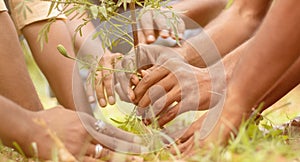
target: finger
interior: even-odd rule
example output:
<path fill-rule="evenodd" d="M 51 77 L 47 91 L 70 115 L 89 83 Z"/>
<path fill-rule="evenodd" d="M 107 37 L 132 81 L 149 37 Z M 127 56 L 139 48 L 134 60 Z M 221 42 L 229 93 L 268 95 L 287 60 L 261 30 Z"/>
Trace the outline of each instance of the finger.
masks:
<path fill-rule="evenodd" d="M 106 107 L 107 103 L 106 102 L 106 98 L 104 92 L 104 88 L 102 80 L 102 73 L 101 71 L 97 71 L 96 74 L 95 86 L 97 98 L 99 103 L 101 107 Z"/>
<path fill-rule="evenodd" d="M 115 90 L 118 94 L 121 100 L 128 102 L 131 102 L 130 98 L 128 94 L 129 82 L 129 78 L 127 78 L 127 74 L 125 72 L 121 71 L 118 71 L 114 73 L 115 83 Z M 123 63 L 125 58 L 122 58 L 124 59 L 120 62 L 117 62 L 116 66 L 118 70 L 119 69 L 129 69 L 127 68 L 129 67 L 124 67 L 124 64 L 127 66 L 128 64 L 129 63 Z M 127 57 L 126 59 L 128 59 Z"/>
<path fill-rule="evenodd" d="M 112 73 L 114 72 L 107 70 L 103 70 L 102 75 L 103 73 L 104 78 L 103 80 L 103 84 L 105 88 L 108 101 L 110 105 L 116 104 L 115 103 L 114 86 L 114 80 L 113 75 Z M 115 54 L 110 54 L 109 59 L 106 59 L 104 63 L 104 67 L 106 67 L 110 69 L 114 69 L 114 65 L 116 61 L 116 58 L 120 57 L 122 55 L 117 53 Z"/>
<path fill-rule="evenodd" d="M 164 15 L 160 14 L 156 14 L 158 15 L 155 15 L 154 21 L 159 31 L 159 35 L 163 38 L 168 38 L 170 35 L 170 30 L 168 26 L 167 27 L 167 23 L 166 19 L 167 19 Z"/>
<path fill-rule="evenodd" d="M 85 155 L 92 157 L 96 156 L 95 155 L 96 145 L 94 144 L 89 144 L 86 151 Z"/>
<path fill-rule="evenodd" d="M 97 141 L 101 141 L 101 144 L 106 147 L 110 149 L 110 150 L 114 150 L 120 152 L 135 154 L 139 154 L 144 153 L 149 151 L 150 150 L 146 147 L 142 145 L 126 141 L 118 139 L 118 138 L 110 136 L 94 131 L 93 133 L 92 131 L 92 135 Z"/>
<path fill-rule="evenodd" d="M 122 72 L 121 73 L 121 74 L 119 78 L 118 77 L 120 85 L 120 86 L 125 95 L 128 96 L 129 100 L 131 97 L 133 92 L 131 88 L 132 84 L 130 78 L 131 80 L 132 73 Z M 129 58 L 122 61 L 122 67 L 127 70 L 131 70 L 134 69 L 135 64 L 133 59 L 135 58 Z"/>
<path fill-rule="evenodd" d="M 86 91 L 88 98 L 89 103 L 94 103 L 96 100 L 94 96 L 94 94 L 93 87 L 90 83 L 86 82 Z"/>
<path fill-rule="evenodd" d="M 179 153 L 182 153 L 192 150 L 195 141 L 194 140 L 194 136 L 192 137 L 187 141 L 183 143 L 178 144 L 177 146 L 173 146 L 169 149 L 172 154 L 175 155 L 178 153 L 179 150 Z"/>
<path fill-rule="evenodd" d="M 143 141 L 143 139 L 135 134 L 127 132 L 123 130 L 113 126 L 111 124 L 107 123 L 103 122 L 105 121 L 98 120 L 95 124 L 98 130 L 97 131 L 102 134 L 103 134 L 120 139 L 121 140 L 127 141 L 132 143 L 141 144 Z M 96 142 L 96 143 L 98 142 L 94 141 L 92 142 Z"/>
<path fill-rule="evenodd" d="M 139 82 L 139 79 L 137 75 L 132 75 L 131 77 L 131 81 L 135 87 Z"/>
<path fill-rule="evenodd" d="M 170 75 L 168 75 L 165 77 L 157 83 L 149 88 L 145 94 L 140 100 L 138 104 L 138 106 L 142 108 L 145 107 L 149 106 L 150 103 L 154 103 L 162 97 L 166 95 L 171 90 L 173 86 L 172 82 L 170 82 L 172 78 L 171 78 L 172 76 Z M 153 106 L 156 110 L 159 105 L 161 109 L 165 102 L 164 102 L 161 104 L 153 105 Z M 165 101 L 167 100 L 162 100 L 158 103 L 162 103 L 160 102 Z"/>
<path fill-rule="evenodd" d="M 86 129 L 87 129 L 91 137 L 93 137 L 92 141 L 92 144 L 96 144 L 101 143 L 102 146 L 107 148 L 111 150 L 116 150 L 120 152 L 125 152 L 134 154 L 138 154 L 148 152 L 149 150 L 148 148 L 140 144 L 136 144 L 142 140 L 137 140 L 136 136 L 138 137 L 138 136 L 124 131 L 120 129 L 116 128 L 114 128 L 119 130 L 115 132 L 112 132 L 115 134 L 111 135 L 111 134 L 107 135 L 97 131 L 104 130 L 102 129 L 97 128 L 97 126 L 106 130 L 111 129 L 111 127 L 108 127 L 108 124 L 100 124 L 102 125 L 101 127 L 99 123 L 96 124 L 97 120 L 88 115 L 84 113 L 82 113 L 82 117 L 86 117 L 82 121 L 86 122 L 84 124 Z M 121 137 L 126 140 L 119 139 L 119 137 Z"/>
<path fill-rule="evenodd" d="M 182 19 L 178 19 L 178 23 L 177 21 L 175 25 L 176 26 L 175 30 L 177 31 L 174 31 L 174 28 L 172 28 L 170 29 L 171 35 L 172 38 L 175 39 L 176 39 L 176 33 L 177 35 L 179 40 L 183 39 L 183 37 L 185 29 L 185 24 Z"/>
<path fill-rule="evenodd" d="M 181 104 L 179 103 L 177 104 L 171 108 L 169 109 L 161 115 L 157 121 L 159 126 L 161 127 L 165 125 L 167 123 L 172 120 L 176 117 L 177 117 L 179 110 Z"/>
<path fill-rule="evenodd" d="M 179 102 L 181 97 L 176 93 L 178 93 L 176 89 L 172 89 L 172 90 L 168 92 L 161 97 L 159 95 L 159 98 L 155 100 L 151 99 L 152 104 L 153 103 L 151 108 L 153 109 L 153 110 L 149 112 L 148 110 L 144 108 L 138 107 L 138 114 L 142 115 L 145 120 L 144 121 L 145 124 L 148 125 L 150 124 L 152 119 L 162 114 L 165 116 L 167 116 L 166 111 L 171 111 L 167 109 L 174 103 L 177 102 Z M 143 97 L 140 102 L 140 103 L 143 102 Z M 167 118 L 170 118 L 174 116 L 171 116 Z M 164 117 L 160 117 L 157 119 L 162 118 Z"/>
<path fill-rule="evenodd" d="M 103 147 L 98 154 L 96 151 L 96 145 L 90 145 L 87 150 L 86 155 L 85 157 L 89 157 L 90 159 L 94 159 L 94 160 L 96 159 L 105 157 L 111 153 L 112 152 L 108 149 Z"/>
<path fill-rule="evenodd" d="M 156 40 L 155 38 L 154 27 L 152 11 L 149 11 L 145 12 L 140 20 L 142 30 L 144 34 L 146 41 L 147 44 L 152 43 Z"/>
<path fill-rule="evenodd" d="M 207 113 L 204 114 L 199 118 L 191 124 L 191 125 L 178 140 L 180 142 L 184 142 L 190 138 L 194 133 L 195 132 L 199 130 L 200 130 L 201 127 L 203 122 L 206 117 Z"/>
<path fill-rule="evenodd" d="M 166 144 L 170 144 L 174 142 L 175 140 L 175 142 L 178 141 L 179 138 L 185 133 L 188 128 L 178 128 L 178 125 L 177 124 L 173 124 L 169 126 L 162 129 L 162 133 L 168 135 L 166 136 L 172 139 L 172 141 L 168 140 L 170 139 L 163 138 L 163 142 Z"/>
<path fill-rule="evenodd" d="M 150 87 L 155 84 L 163 78 L 168 74 L 168 70 L 162 67 L 156 66 L 154 66 L 154 70 L 147 75 L 146 74 L 143 78 L 135 88 L 134 91 L 135 96 L 136 96 L 134 100 L 132 101 L 136 104 L 138 104 L 138 103 L 143 96 L 144 96 L 146 92 L 149 88 Z"/>
<path fill-rule="evenodd" d="M 202 124 L 205 118 L 207 113 L 204 114 L 190 125 L 189 127 L 180 129 L 179 130 L 175 128 L 169 127 L 163 132 L 179 143 L 183 143 L 187 141 L 192 136 L 193 136 L 196 131 L 200 130 Z"/>
<path fill-rule="evenodd" d="M 138 33 L 138 37 L 140 45 L 141 44 L 147 44 L 145 35 L 144 34 L 142 30 L 139 30 Z"/>

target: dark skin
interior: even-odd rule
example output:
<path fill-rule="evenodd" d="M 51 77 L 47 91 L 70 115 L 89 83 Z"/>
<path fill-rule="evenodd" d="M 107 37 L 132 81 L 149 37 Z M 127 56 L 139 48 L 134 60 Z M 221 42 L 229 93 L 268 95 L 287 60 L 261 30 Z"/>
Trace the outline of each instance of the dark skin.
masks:
<path fill-rule="evenodd" d="M 1 34 L 0 41 L 3 42 L 12 42 L 8 44 L 0 44 L 1 53 L 0 58 L 1 56 L 0 63 L 0 74 L 1 78 L 0 83 L 0 94 L 5 97 L 9 98 L 13 101 L 17 103 L 27 109 L 35 111 L 42 110 L 42 105 L 38 98 L 37 94 L 32 83 L 27 70 L 24 57 L 18 38 L 17 34 L 15 30 L 14 25 L 9 16 L 7 12 L 3 11 L 4 12 L 0 12 L 0 19 L 4 21 L 1 22 L 0 29 Z"/>
<path fill-rule="evenodd" d="M 217 124 L 206 138 L 198 142 L 202 145 L 218 140 L 218 142 L 225 143 L 229 137 L 233 127 L 238 128 L 243 118 L 248 117 L 259 102 L 264 101 L 269 105 L 284 95 L 295 86 L 300 83 L 300 78 L 294 74 L 299 73 L 299 57 L 300 47 L 297 45 L 300 40 L 300 32 L 294 30 L 300 28 L 300 22 L 298 19 L 299 15 L 300 3 L 296 0 L 292 1 L 274 1 L 272 7 L 259 30 L 247 46 L 247 50 L 242 53 L 241 58 L 234 69 L 232 76 L 228 84 L 227 95 L 220 120 L 218 120 Z M 187 142 L 181 145 L 181 149 L 186 153 L 190 152 L 194 143 L 191 137 Z M 203 118 L 194 123 L 203 124 Z M 259 78 L 260 82 L 253 82 L 253 78 Z M 221 127 L 223 127 L 221 139 L 219 135 Z M 200 129 L 199 127 L 195 127 L 194 132 Z M 273 33 L 278 33 L 275 35 L 271 36 Z M 258 57 L 260 61 L 256 61 Z M 287 13 L 289 16 L 285 16 Z M 247 67 L 253 67 L 250 69 Z"/>
<path fill-rule="evenodd" d="M 188 63 L 197 67 L 201 67 L 208 63 L 212 63 L 223 56 L 227 55 L 227 52 L 230 51 L 249 38 L 258 26 L 261 20 L 264 16 L 269 6 L 269 1 L 256 1 L 240 0 L 234 3 L 232 7 L 222 13 L 205 28 L 206 33 L 203 32 L 196 36 L 190 39 L 188 39 L 182 47 L 176 49 L 180 55 L 182 55 Z M 175 75 L 164 67 L 156 66 L 146 70 L 152 75 L 146 75 L 147 80 L 143 80 L 138 84 L 134 90 L 135 95 L 132 95 L 131 99 L 133 102 L 141 107 L 146 107 L 154 103 L 159 100 L 150 101 L 149 90 L 152 86 L 157 85 L 164 87 L 167 93 L 166 96 L 166 104 L 161 108 L 156 108 L 165 110 L 174 102 L 181 102 L 180 96 L 183 90 L 182 87 L 174 86 L 179 84 Z M 210 96 L 213 94 L 210 92 L 211 80 L 220 80 L 217 75 L 213 76 L 209 76 L 209 72 L 206 68 L 198 72 L 194 71 L 198 78 L 198 87 L 201 87 L 201 99 L 198 110 L 203 110 L 208 109 L 211 103 Z M 179 109 L 174 109 L 172 108 L 162 114 L 156 114 L 159 118 L 159 124 L 162 126 L 174 118 L 178 113 Z M 225 65 L 226 73 L 226 79 L 228 80 L 231 76 L 230 74 L 234 65 L 238 59 L 238 54 L 230 54 L 233 55 L 228 57 L 223 60 Z M 222 56 L 213 56 L 215 45 Z M 167 53 L 168 49 L 164 48 L 160 48 L 161 55 Z M 147 50 L 154 52 L 156 56 L 157 54 L 158 47 L 154 47 L 155 50 Z M 169 85 L 175 85 L 171 87 L 178 87 L 177 90 L 166 88 L 171 86 Z M 246 30 L 233 30 L 236 28 L 242 28 Z M 207 62 L 203 62 L 201 58 L 206 58 Z M 220 93 L 222 91 L 220 87 L 216 93 Z M 196 54 L 195 52 L 192 46 L 198 50 Z M 198 46 L 202 44 L 207 44 L 208 46 Z M 212 46 L 210 42 L 216 43 Z M 189 110 L 187 109 L 181 113 Z M 198 99 L 194 98 L 193 101 Z M 229 38 L 228 35 L 232 35 Z M 216 103 L 214 100 L 212 103 Z"/>
<path fill-rule="evenodd" d="M 61 141 L 67 151 L 77 158 L 82 158 L 87 161 L 94 161 L 96 143 L 97 144 L 101 143 L 105 147 L 101 155 L 104 156 L 112 152 L 108 148 L 116 150 L 118 146 L 130 146 L 127 151 L 137 153 L 148 150 L 141 145 L 142 139 L 137 136 L 121 130 L 108 124 L 104 125 L 106 131 L 100 132 L 96 131 L 95 126 L 96 119 L 86 113 L 73 111 L 67 109 L 59 106 L 48 110 L 44 110 L 40 102 L 26 69 L 25 61 L 23 55 L 14 26 L 7 12 L 4 11 L 0 13 L 0 19 L 1 23 L 0 28 L 1 36 L 0 40 L 1 52 L 0 66 L 4 66 L 0 74 L 2 77 L 0 84 L 0 89 L 1 93 L 0 98 L 0 119 L 6 122 L 1 122 L 0 127 L 0 134 L 1 142 L 7 146 L 14 147 L 13 142 L 17 142 L 20 147 L 26 156 L 30 157 L 34 155 L 32 151 L 31 145 L 34 141 L 36 143 L 39 151 L 38 157 L 44 160 L 52 158 L 52 149 L 56 147 L 60 148 L 61 146 L 57 144 L 56 140 L 50 135 L 49 130 L 55 133 L 56 138 Z M 39 124 L 44 122 L 46 124 Z"/>

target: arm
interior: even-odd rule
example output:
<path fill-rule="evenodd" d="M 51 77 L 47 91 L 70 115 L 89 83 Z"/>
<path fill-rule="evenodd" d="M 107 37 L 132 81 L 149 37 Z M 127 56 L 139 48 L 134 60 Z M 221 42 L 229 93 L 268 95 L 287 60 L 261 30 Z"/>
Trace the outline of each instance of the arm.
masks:
<path fill-rule="evenodd" d="M 247 88 L 247 96 L 244 101 L 245 101 L 244 107 L 254 106 L 253 104 L 258 101 L 261 96 L 283 75 L 299 56 L 300 49 L 298 43 L 300 40 L 300 31 L 294 29 L 300 28 L 300 21 L 298 18 L 300 15 L 299 9 L 300 5 L 299 1 L 275 1 L 264 22 L 254 38 L 249 43 L 248 50 L 242 56 L 239 62 L 236 66 L 229 88 L 228 92 L 232 97 L 236 98 L 233 92 L 237 94 L 243 94 Z M 250 78 L 258 78 L 259 74 L 259 82 L 257 83 L 252 82 Z M 244 85 L 256 87 L 255 89 L 249 89 Z M 253 67 L 250 69 L 247 67 Z"/>
<path fill-rule="evenodd" d="M 192 19 L 201 26 L 205 26 L 213 19 L 225 8 L 227 1 L 228 0 L 202 0 L 198 1 L 192 0 L 182 0 L 172 5 L 173 9 L 177 11 L 182 11 L 184 16 L 186 16 Z M 184 23 L 185 21 L 186 28 L 193 28 L 194 25 L 189 22 L 185 17 L 183 17 Z"/>
<path fill-rule="evenodd" d="M 0 22 L 1 20 L 0 29 L 0 63 L 0 94 L 12 100 L 23 107 L 35 111 L 42 110 L 43 108 L 41 103 L 36 92 L 26 67 L 25 60 L 17 35 L 15 28 L 7 12 L 0 12 Z"/>
<path fill-rule="evenodd" d="M 82 99 L 81 104 L 76 106 L 81 107 L 86 109 L 82 111 L 85 111 L 91 113 L 84 89 L 83 90 L 83 85 L 78 84 L 78 88 L 72 88 L 73 80 L 71 79 L 75 78 L 79 79 L 81 78 L 73 76 L 73 69 L 74 71 L 74 75 L 79 75 L 78 71 L 74 70 L 75 66 L 75 62 L 72 60 L 64 57 L 60 54 L 56 48 L 57 44 L 63 44 L 66 48 L 70 55 L 75 55 L 74 52 L 71 38 L 68 33 L 68 29 L 65 24 L 63 20 L 58 20 L 51 25 L 51 29 L 48 34 L 49 39 L 48 43 L 44 43 L 43 51 L 36 43 L 40 29 L 45 25 L 46 21 L 35 22 L 24 27 L 22 31 L 29 44 L 30 48 L 35 59 L 41 70 L 45 75 L 58 100 L 60 104 L 71 109 L 76 110 L 75 105 L 73 98 L 73 94 L 81 95 Z"/>
<path fill-rule="evenodd" d="M 59 161 L 64 161 L 60 158 L 66 159 L 68 150 L 74 157 L 81 159 L 83 158 L 87 161 L 94 160 L 96 144 L 100 143 L 112 150 L 116 150 L 121 145 L 128 149 L 126 151 L 138 153 L 146 150 L 141 144 L 142 139 L 135 135 L 123 131 L 108 124 L 105 124 L 102 129 L 108 130 L 110 131 L 97 131 L 95 128 L 95 122 L 98 121 L 85 113 L 79 113 L 58 107 L 37 112 L 28 111 L 16 104 L 5 98 L 0 95 L 0 119 L 6 122 L 1 122 L 0 127 L 0 137 L 2 142 L 7 146 L 14 147 L 13 142 L 16 142 L 21 148 L 27 157 L 35 156 L 32 147 L 32 143 L 35 142 L 38 149 L 38 158 L 45 160 L 53 158 L 53 149 L 58 149 L 58 155 Z M 101 157 L 104 157 L 113 152 L 104 147 L 101 153 Z M 60 120 L 63 115 L 64 120 Z"/>
<path fill-rule="evenodd" d="M 204 29 L 205 32 L 201 32 L 199 35 L 187 40 L 180 49 L 183 56 L 191 64 L 198 67 L 205 67 L 212 64 L 218 60 L 232 50 L 245 41 L 250 38 L 260 23 L 266 12 L 269 6 L 270 0 L 236 0 L 229 9 L 223 11 L 217 18 L 207 25 Z M 200 45 L 212 40 L 215 44 L 217 49 L 218 49 L 221 56 L 212 56 L 212 54 L 205 52 L 208 48 L 216 48 L 214 47 L 210 47 L 202 46 Z"/>
<path fill-rule="evenodd" d="M 300 28 L 300 20 L 298 19 L 300 15 L 300 3 L 296 0 L 290 1 L 273 1 L 273 4 L 264 21 L 260 28 L 248 44 L 246 49 L 242 54 L 238 63 L 234 69 L 232 76 L 227 89 L 227 94 L 221 117 L 217 121 L 216 126 L 212 129 L 207 137 L 199 142 L 202 144 L 220 139 L 220 141 L 224 143 L 228 139 L 233 125 L 235 129 L 240 125 L 244 117 L 248 117 L 251 113 L 252 108 L 256 106 L 258 102 L 264 99 L 266 92 L 277 89 L 270 89 L 275 86 L 278 90 L 276 95 L 268 95 L 278 98 L 284 94 L 289 89 L 295 86 L 295 84 L 289 81 L 289 85 L 285 84 L 285 90 L 279 90 L 278 83 L 280 76 L 291 76 L 284 79 L 290 80 L 294 79 L 296 83 L 299 83 L 299 78 L 291 75 L 291 71 L 297 67 L 297 62 L 293 66 L 293 64 L 299 57 L 300 48 L 298 44 L 300 40 L 300 31 L 294 29 Z M 199 120 L 201 126 L 205 126 L 201 120 Z M 222 127 L 222 139 L 219 135 Z M 192 140 L 189 140 L 190 144 L 193 145 Z M 258 81 L 254 81 L 255 77 Z M 269 102 L 273 100 L 272 98 Z"/>

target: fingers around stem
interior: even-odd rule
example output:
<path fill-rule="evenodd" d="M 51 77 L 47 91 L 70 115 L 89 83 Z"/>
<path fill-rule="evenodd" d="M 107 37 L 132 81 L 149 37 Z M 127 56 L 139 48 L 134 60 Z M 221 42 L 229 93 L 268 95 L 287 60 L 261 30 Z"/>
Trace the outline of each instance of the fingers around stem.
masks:
<path fill-rule="evenodd" d="M 140 100 L 145 94 L 150 87 L 158 82 L 168 74 L 168 70 L 158 66 L 154 66 L 149 70 L 145 70 L 147 71 L 154 70 L 151 72 L 148 73 L 150 74 L 145 74 L 145 72 L 142 72 L 143 78 L 135 88 L 134 90 L 135 98 L 133 101 L 135 104 L 138 104 Z"/>

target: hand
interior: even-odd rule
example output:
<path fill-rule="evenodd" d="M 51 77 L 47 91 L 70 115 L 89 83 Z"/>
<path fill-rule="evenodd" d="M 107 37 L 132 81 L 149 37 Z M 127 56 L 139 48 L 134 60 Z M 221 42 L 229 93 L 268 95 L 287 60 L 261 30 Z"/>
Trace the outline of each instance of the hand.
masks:
<path fill-rule="evenodd" d="M 151 10 L 146 10 L 144 14 L 143 12 L 142 15 L 140 19 L 140 25 L 142 30 L 139 34 L 140 43 L 148 43 L 146 44 L 154 43 L 157 37 L 160 36 L 163 38 L 173 37 L 171 38 L 176 39 L 175 33 L 179 37 L 177 38 L 181 39 L 183 38 L 183 34 L 185 29 L 185 25 L 183 20 L 178 16 L 176 16 L 176 19 L 172 18 L 173 17 L 172 12 L 165 9 L 163 9 L 157 10 L 153 9 Z M 176 31 L 173 30 L 175 29 L 171 26 L 173 25 L 168 25 L 166 24 L 170 24 L 171 20 L 177 20 L 173 23 L 175 26 Z"/>
<path fill-rule="evenodd" d="M 36 142 L 38 150 L 38 156 L 43 159 L 51 159 L 51 154 L 53 147 L 58 146 L 54 139 L 50 136 L 49 131 L 50 130 L 54 132 L 56 136 L 60 139 L 69 152 L 78 158 L 81 156 L 83 156 L 88 159 L 95 156 L 95 150 L 96 144 L 100 144 L 105 147 L 101 154 L 102 157 L 106 155 L 111 153 L 108 148 L 112 150 L 117 150 L 121 147 L 128 147 L 128 152 L 136 152 L 134 153 L 142 152 L 143 146 L 137 144 L 143 141 L 139 137 L 129 133 L 120 130 L 110 125 L 105 124 L 101 131 L 96 131 L 95 126 L 96 119 L 85 113 L 71 111 L 60 107 L 56 107 L 48 110 L 38 112 L 33 114 L 33 119 L 38 119 L 41 121 L 45 121 L 46 125 L 42 126 L 37 123 L 33 124 L 32 130 L 30 131 L 34 132 L 27 140 L 27 147 L 24 147 L 27 154 L 30 154 L 30 150 L 25 148 L 29 148 L 29 145 L 32 141 Z"/>
<path fill-rule="evenodd" d="M 212 145 L 222 145 L 227 144 L 230 137 L 237 134 L 242 121 L 247 120 L 253 113 L 253 111 L 242 107 L 239 102 L 240 98 L 236 99 L 226 96 L 225 99 L 225 103 L 219 104 L 219 103 L 212 109 L 207 112 L 199 118 L 194 122 L 192 123 L 190 127 L 184 130 L 178 130 L 175 132 L 165 132 L 169 135 L 174 138 L 177 142 L 179 150 L 185 155 L 188 156 L 194 153 L 195 147 L 199 147 L 202 149 L 210 149 Z M 175 153 L 174 148 L 171 148 L 171 152 Z M 173 134 L 177 134 L 177 136 L 173 136 Z"/>
<path fill-rule="evenodd" d="M 158 117 L 157 121 L 160 126 L 162 126 L 168 122 L 173 119 L 178 115 L 185 112 L 193 110 L 206 109 L 209 107 L 210 92 L 210 79 L 208 73 L 205 69 L 199 69 L 187 64 L 180 60 L 169 58 L 164 64 L 160 65 L 155 65 L 149 69 L 143 72 L 143 78 L 137 85 L 134 90 L 135 97 L 133 102 L 138 105 L 138 112 L 147 120 L 146 124 L 150 124 L 150 119 L 154 117 L 147 107 L 151 105 L 153 109 L 153 114 Z"/>
<path fill-rule="evenodd" d="M 132 101 L 138 105 L 138 112 L 143 115 L 144 118 L 148 120 L 144 123 L 148 124 L 152 121 L 148 119 L 154 118 L 153 114 L 157 117 L 157 121 L 160 126 L 162 126 L 180 114 L 188 111 L 199 110 L 205 110 L 213 106 L 218 102 L 225 87 L 223 83 L 222 76 L 216 72 L 220 72 L 209 69 L 203 69 L 197 68 L 177 59 L 170 58 L 160 65 L 155 65 L 142 73 L 143 78 L 137 85 L 134 90 L 135 97 Z M 153 113 L 146 108 L 151 105 L 154 112 Z"/>
<path fill-rule="evenodd" d="M 130 102 L 134 98 L 134 94 L 132 88 L 133 85 L 137 84 L 137 83 L 139 79 L 134 75 L 133 74 L 135 71 L 135 63 L 136 65 L 135 55 L 133 51 L 133 49 L 129 54 L 124 56 L 124 58 L 116 63 L 116 69 L 120 70 L 124 70 L 123 71 L 117 72 L 114 73 L 116 82 L 115 84 L 115 88 L 120 97 L 122 101 Z M 138 47 L 140 50 L 140 56 L 138 62 L 139 69 L 138 70 L 140 73 L 141 69 L 146 69 L 156 64 L 160 64 L 169 58 L 174 58 L 183 59 L 176 50 L 175 48 L 171 48 L 157 45 L 146 45 L 142 44 Z M 157 60 L 158 57 L 162 57 L 160 58 L 162 59 Z M 161 56 L 161 54 L 165 54 L 163 55 Z"/>
<path fill-rule="evenodd" d="M 99 64 L 100 69 L 96 72 L 96 76 L 95 87 L 98 101 L 101 107 L 105 107 L 107 104 L 107 100 L 110 105 L 116 104 L 115 103 L 114 82 L 114 77 L 113 73 L 114 65 L 119 58 L 123 56 L 122 55 L 118 53 L 111 53 L 107 48 L 102 58 L 100 59 Z"/>

